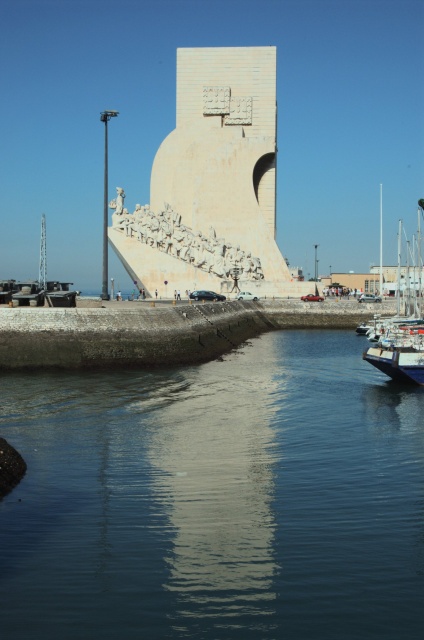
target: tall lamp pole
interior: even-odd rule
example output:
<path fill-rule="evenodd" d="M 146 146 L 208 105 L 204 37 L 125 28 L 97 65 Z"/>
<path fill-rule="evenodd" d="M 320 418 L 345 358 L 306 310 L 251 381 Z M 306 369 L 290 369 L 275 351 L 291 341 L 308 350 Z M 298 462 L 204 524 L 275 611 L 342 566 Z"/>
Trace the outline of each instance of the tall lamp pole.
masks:
<path fill-rule="evenodd" d="M 108 221 L 108 129 L 107 125 L 109 120 L 113 117 L 118 117 L 119 111 L 109 110 L 101 112 L 100 119 L 105 125 L 105 138 L 104 161 L 104 205 L 103 228 L 103 264 L 102 287 L 101 300 L 109 300 L 108 287 L 108 237 L 107 233 Z"/>
<path fill-rule="evenodd" d="M 315 251 L 315 282 L 319 281 L 318 280 L 318 265 L 317 252 L 318 244 L 316 244 L 314 245 Z"/>

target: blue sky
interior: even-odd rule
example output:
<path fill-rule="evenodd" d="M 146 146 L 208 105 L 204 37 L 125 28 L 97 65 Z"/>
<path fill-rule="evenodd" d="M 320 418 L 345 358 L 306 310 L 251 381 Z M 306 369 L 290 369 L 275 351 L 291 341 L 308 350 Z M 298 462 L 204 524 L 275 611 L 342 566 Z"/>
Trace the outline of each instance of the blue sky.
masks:
<path fill-rule="evenodd" d="M 380 184 L 383 184 L 383 262 L 394 264 L 397 260 L 397 230 L 400 217 L 410 238 L 417 230 L 417 200 L 424 197 L 424 0 L 138 0 L 0 0 L 0 69 L 2 83 L 0 157 L 1 205 L 0 278 L 38 278 L 41 216 L 46 214 L 48 278 L 73 281 L 81 291 L 101 291 L 102 255 L 104 125 L 100 121 L 100 111 L 115 108 L 121 114 L 109 124 L 109 193 L 114 198 L 115 186 L 124 186 L 130 212 L 137 202 L 149 203 L 150 172 L 158 147 L 175 126 L 176 49 L 180 47 L 277 46 L 278 149 L 277 208 L 278 245 L 291 264 L 302 266 L 306 274 L 314 274 L 314 244 L 318 243 L 319 274 L 335 271 L 368 271 L 370 263 L 379 264 L 380 210 Z M 125 291 L 132 283 L 110 249 L 109 273 Z"/>

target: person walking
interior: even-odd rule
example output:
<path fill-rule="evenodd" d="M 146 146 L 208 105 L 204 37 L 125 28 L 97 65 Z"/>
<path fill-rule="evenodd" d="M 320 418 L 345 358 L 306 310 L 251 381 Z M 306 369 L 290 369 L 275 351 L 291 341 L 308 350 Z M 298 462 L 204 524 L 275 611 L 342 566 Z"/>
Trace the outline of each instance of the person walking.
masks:
<path fill-rule="evenodd" d="M 158 291 L 159 290 L 155 289 L 155 296 L 156 300 L 158 296 Z"/>
<path fill-rule="evenodd" d="M 177 291 L 176 300 L 180 300 L 181 302 L 181 297 L 180 290 Z"/>

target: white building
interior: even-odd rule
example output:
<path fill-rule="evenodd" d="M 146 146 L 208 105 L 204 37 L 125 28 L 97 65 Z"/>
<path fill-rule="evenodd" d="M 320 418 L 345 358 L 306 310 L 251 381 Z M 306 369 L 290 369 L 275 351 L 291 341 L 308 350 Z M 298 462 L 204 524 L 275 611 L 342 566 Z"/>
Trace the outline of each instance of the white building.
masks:
<path fill-rule="evenodd" d="M 177 49 L 177 80 L 176 127 L 161 144 L 155 158 L 151 174 L 150 205 L 140 206 L 132 213 L 122 210 L 122 192 L 112 204 L 115 208 L 108 234 L 110 243 L 133 280 L 150 295 L 157 289 L 162 296 L 166 281 L 170 290 L 207 289 L 225 293 L 231 292 L 234 285 L 232 269 L 237 268 L 240 274 L 239 286 L 261 295 L 299 295 L 305 292 L 303 284 L 292 276 L 276 243 L 276 121 L 277 115 L 276 92 L 276 47 L 253 47 Z"/>

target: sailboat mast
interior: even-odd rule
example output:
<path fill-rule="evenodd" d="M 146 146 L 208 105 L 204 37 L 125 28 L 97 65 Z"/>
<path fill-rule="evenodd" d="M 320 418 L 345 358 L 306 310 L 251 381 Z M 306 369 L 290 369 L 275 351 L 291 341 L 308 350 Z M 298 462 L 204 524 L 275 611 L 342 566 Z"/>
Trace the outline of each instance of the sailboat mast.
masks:
<path fill-rule="evenodd" d="M 39 275 L 39 284 L 44 291 L 46 288 L 47 268 L 46 245 L 46 219 L 45 214 L 42 214 L 41 229 L 40 252 Z"/>
<path fill-rule="evenodd" d="M 422 304 L 422 271 L 421 248 L 421 208 L 422 207 L 418 206 L 417 214 L 418 214 L 417 240 L 417 252 L 418 274 L 418 286 L 417 297 L 418 301 L 417 305 L 418 309 L 418 317 L 421 318 Z"/>
<path fill-rule="evenodd" d="M 382 189 L 384 185 L 380 184 L 380 275 L 379 294 L 381 297 L 383 286 L 383 216 L 382 193 Z"/>
<path fill-rule="evenodd" d="M 401 241 L 402 225 L 402 221 L 400 218 L 399 222 L 398 237 L 398 254 L 397 277 L 397 289 L 396 293 L 397 301 L 397 316 L 400 317 L 400 290 L 401 258 Z"/>
<path fill-rule="evenodd" d="M 406 298 L 404 293 L 405 305 L 405 314 L 409 317 L 411 314 L 411 302 L 410 279 L 410 243 L 408 239 L 406 239 L 406 277 L 405 281 L 406 291 Z"/>

